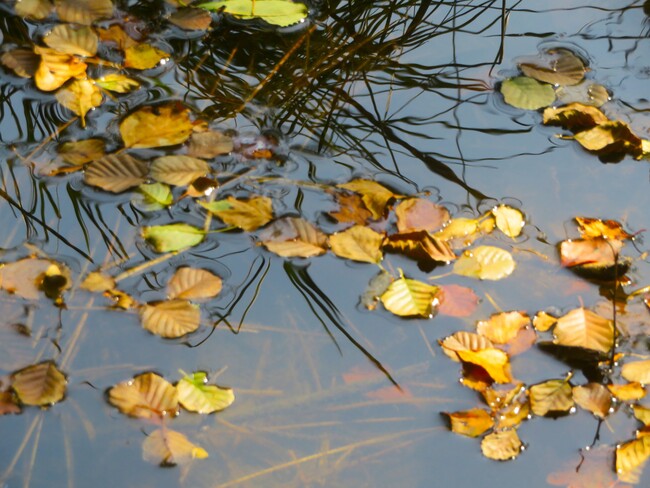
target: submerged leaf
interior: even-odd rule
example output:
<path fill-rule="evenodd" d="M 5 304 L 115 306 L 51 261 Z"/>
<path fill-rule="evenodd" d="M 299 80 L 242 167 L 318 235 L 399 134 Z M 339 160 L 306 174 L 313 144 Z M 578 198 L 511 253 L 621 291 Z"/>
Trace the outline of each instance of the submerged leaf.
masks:
<path fill-rule="evenodd" d="M 246 20 L 259 18 L 271 24 L 283 27 L 295 24 L 304 21 L 308 14 L 308 10 L 305 4 L 288 0 L 222 0 L 198 4 L 197 6 L 208 10 L 217 11 L 223 11 L 238 18 Z"/>
<path fill-rule="evenodd" d="M 177 300 L 166 301 L 150 303 L 143 306 L 140 312 L 142 325 L 145 329 L 152 333 L 165 338 L 178 338 L 195 331 L 199 328 L 200 322 L 200 311 L 198 307 L 185 300 Z"/>
<path fill-rule="evenodd" d="M 273 222 L 265 229 L 261 237 L 263 245 L 270 251 L 284 257 L 302 257 L 306 258 L 320 255 L 326 252 L 327 239 L 326 235 L 316 228 L 310 223 L 302 218 L 288 217 L 284 217 Z"/>
<path fill-rule="evenodd" d="M 476 408 L 469 410 L 450 413 L 443 412 L 449 418 L 452 432 L 471 437 L 478 437 L 494 426 L 494 421 L 490 413 L 482 409 Z"/>
<path fill-rule="evenodd" d="M 197 132 L 193 133 L 190 139 L 188 149 L 188 155 L 195 157 L 210 159 L 220 155 L 228 154 L 233 151 L 233 142 L 232 138 L 219 131 L 212 130 L 208 130 L 203 132 Z"/>
<path fill-rule="evenodd" d="M 145 227 L 142 230 L 142 235 L 153 247 L 159 253 L 171 252 L 195 246 L 202 242 L 205 237 L 205 231 L 187 224 L 181 223 Z"/>
<path fill-rule="evenodd" d="M 93 82 L 102 89 L 118 93 L 128 93 L 136 89 L 140 86 L 139 82 L 124 75 L 117 73 L 110 73 L 112 74 L 107 74 L 98 79 L 94 79 Z"/>
<path fill-rule="evenodd" d="M 508 429 L 506 430 L 494 432 L 486 436 L 481 443 L 481 448 L 483 455 L 490 459 L 501 461 L 511 460 L 517 457 L 521 452 L 523 446 L 515 429 Z"/>
<path fill-rule="evenodd" d="M 508 276 L 514 271 L 516 265 L 514 260 L 509 252 L 503 249 L 491 246 L 480 246 L 471 250 L 465 252 L 456 262 L 454 266 L 453 272 L 460 275 L 485 280 L 499 280 Z"/>
<path fill-rule="evenodd" d="M 450 220 L 450 215 L 447 209 L 428 200 L 420 198 L 410 198 L 400 202 L 395 209 L 395 214 L 397 218 L 397 227 L 399 232 L 422 231 L 422 230 L 432 232 L 437 230 Z"/>
<path fill-rule="evenodd" d="M 564 346 L 581 347 L 597 351 L 605 354 L 609 352 L 614 343 L 614 325 L 611 321 L 587 309 L 581 307 L 573 310 L 558 319 L 557 323 L 554 329 L 555 338 L 554 343 Z"/>
<path fill-rule="evenodd" d="M 120 124 L 120 132 L 126 147 L 137 148 L 144 148 L 161 147 L 179 144 L 185 141 L 191 135 L 194 125 L 189 117 L 189 110 L 177 104 L 169 104 L 151 107 L 143 107 L 124 118 Z"/>
<path fill-rule="evenodd" d="M 186 464 L 194 459 L 204 459 L 208 457 L 208 453 L 202 448 L 190 442 L 184 434 L 168 429 L 157 429 L 148 436 L 143 443 L 143 460 L 163 466 L 170 466 Z"/>
<path fill-rule="evenodd" d="M 137 186 L 145 182 L 148 170 L 147 164 L 125 153 L 118 154 L 109 154 L 98 160 L 92 162 L 85 168 L 84 180 L 86 184 L 98 187 L 103 190 L 118 193 Z"/>
<path fill-rule="evenodd" d="M 69 270 L 61 264 L 46 259 L 32 258 L 26 258 L 10 263 L 6 263 L 0 266 L 0 287 L 9 293 L 31 300 L 36 300 L 41 296 L 39 291 L 43 291 L 47 284 L 45 279 L 49 276 L 53 276 L 57 275 L 64 276 L 69 275 Z M 69 286 L 69 283 L 65 283 L 64 286 Z"/>
<path fill-rule="evenodd" d="M 565 379 L 559 380 L 555 379 L 534 385 L 529 388 L 529 394 L 531 409 L 535 415 L 542 416 L 549 414 L 555 414 L 568 412 L 574 405 L 571 384 Z"/>
<path fill-rule="evenodd" d="M 182 8 L 173 13 L 169 18 L 170 22 L 180 28 L 186 30 L 205 30 L 209 28 L 212 22 L 212 16 L 204 10 L 198 8 L 186 7 L 187 8 Z"/>
<path fill-rule="evenodd" d="M 160 418 L 168 415 L 172 417 L 176 416 L 179 411 L 177 390 L 173 385 L 157 374 L 149 372 L 135 376 L 133 379 L 118 384 L 109 389 L 107 393 L 109 403 L 119 409 L 121 413 L 134 417 L 143 418 Z"/>
<path fill-rule="evenodd" d="M 57 13 L 60 19 L 67 22 L 81 24 L 89 25 L 97 20 L 111 17 L 113 13 L 113 5 L 111 0 L 55 0 L 55 5 Z"/>
<path fill-rule="evenodd" d="M 157 181 L 171 185 L 180 186 L 185 186 L 200 177 L 204 176 L 210 172 L 210 167 L 204 160 L 184 155 L 171 155 L 157 158 L 152 162 L 150 171 L 151 177 Z"/>
<path fill-rule="evenodd" d="M 574 85 L 580 82 L 584 77 L 586 69 L 582 60 L 570 51 L 565 49 L 554 49 L 545 53 L 541 59 L 531 59 L 519 64 L 520 68 L 525 75 L 536 79 L 540 81 L 554 85 Z"/>
<path fill-rule="evenodd" d="M 385 308 L 397 316 L 430 318 L 438 304 L 438 300 L 437 296 L 440 290 L 437 286 L 433 286 L 423 282 L 402 277 L 400 279 L 393 281 L 382 295 L 381 300 Z"/>
<path fill-rule="evenodd" d="M 526 77 L 516 77 L 504 81 L 501 86 L 501 92 L 506 103 L 517 108 L 529 110 L 536 110 L 551 105 L 555 99 L 555 93 L 553 88 L 550 84 L 541 83 L 532 78 Z"/>
<path fill-rule="evenodd" d="M 379 263 L 383 258 L 381 247 L 384 238 L 383 234 L 378 233 L 368 227 L 357 225 L 339 233 L 329 236 L 329 244 L 333 253 L 340 257 L 356 261 L 372 263 Z"/>
<path fill-rule="evenodd" d="M 104 274 L 100 272 L 90 272 L 86 277 L 80 286 L 83 289 L 93 292 L 101 292 L 114 289 L 116 285 L 114 278 L 108 275 Z"/>
<path fill-rule="evenodd" d="M 180 267 L 168 283 L 168 295 L 170 299 L 185 299 L 189 300 L 215 297 L 219 294 L 222 288 L 222 279 L 207 270 L 188 267 Z"/>
<path fill-rule="evenodd" d="M 367 221 L 372 217 L 372 213 L 366 207 L 361 196 L 355 193 L 350 193 L 336 192 L 334 195 L 340 209 L 329 212 L 329 215 L 338 222 L 345 223 L 353 223 L 359 225 L 366 225 Z"/>
<path fill-rule="evenodd" d="M 161 61 L 170 57 L 170 54 L 147 43 L 143 43 L 125 48 L 124 67 L 142 70 L 150 69 L 156 67 Z"/>
<path fill-rule="evenodd" d="M 458 285 L 451 284 L 449 285 L 440 285 L 441 291 L 439 295 L 440 302 L 439 309 L 439 313 L 443 315 L 458 317 L 467 317 L 473 314 L 477 307 L 480 299 L 472 289 Z"/>
<path fill-rule="evenodd" d="M 369 310 L 375 310 L 377 303 L 394 279 L 390 274 L 383 270 L 381 270 L 378 274 L 373 277 L 369 282 L 366 289 L 360 299 L 360 303 Z"/>
<path fill-rule="evenodd" d="M 105 154 L 105 143 L 102 139 L 94 138 L 84 140 L 65 142 L 58 148 L 58 152 L 65 162 L 72 165 L 80 165 L 85 164 L 91 161 L 101 159 Z"/>
<path fill-rule="evenodd" d="M 190 376 L 186 376 L 177 383 L 176 387 L 178 391 L 179 400 L 182 406 L 187 410 L 203 414 L 208 414 L 225 409 L 232 404 L 235 398 L 232 388 L 223 388 L 216 385 L 207 385 L 207 374 L 204 372 L 195 372 Z"/>
<path fill-rule="evenodd" d="M 384 214 L 389 203 L 395 199 L 401 198 L 401 196 L 395 194 L 380 184 L 371 180 L 357 179 L 346 183 L 337 185 L 337 187 L 345 189 L 360 194 L 366 207 L 371 212 L 373 220 L 380 219 Z"/>
<path fill-rule="evenodd" d="M 78 26 L 70 24 L 59 24 L 52 29 L 49 33 L 44 36 L 43 41 L 47 46 L 61 53 L 84 56 L 93 56 L 97 53 L 98 37 L 92 29 L 86 26 Z"/>
<path fill-rule="evenodd" d="M 230 196 L 223 200 L 207 203 L 199 202 L 205 209 L 219 217 L 225 223 L 231 226 L 237 227 L 247 231 L 253 231 L 265 225 L 273 219 L 272 201 L 268 197 L 256 196 L 246 199 L 240 199 Z"/>
<path fill-rule="evenodd" d="M 81 117 L 82 127 L 85 127 L 85 116 L 87 112 L 101 105 L 102 101 L 102 95 L 100 90 L 92 81 L 84 79 L 85 80 L 75 80 L 56 92 L 55 97 L 59 103 Z"/>
<path fill-rule="evenodd" d="M 42 363 L 29 366 L 12 374 L 12 387 L 16 393 L 21 403 L 28 405 L 41 406 L 48 406 L 56 403 L 62 400 L 65 394 L 67 381 L 63 373 L 59 370 L 54 362 L 47 361 Z"/>

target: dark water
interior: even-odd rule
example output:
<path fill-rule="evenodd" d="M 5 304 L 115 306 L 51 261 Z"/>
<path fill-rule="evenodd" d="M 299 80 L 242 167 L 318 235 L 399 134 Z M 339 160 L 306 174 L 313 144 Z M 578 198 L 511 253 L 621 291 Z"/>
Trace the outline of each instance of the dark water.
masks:
<path fill-rule="evenodd" d="M 626 121 L 641 138 L 649 135 L 650 22 L 640 1 L 551 0 L 544 2 L 376 2 L 375 10 L 358 2 L 321 4 L 310 40 L 285 65 L 281 58 L 305 33 L 308 26 L 279 33 L 259 31 L 237 22 L 220 25 L 204 39 L 152 24 L 152 36 L 173 52 L 177 61 L 152 71 L 145 90 L 91 113 L 86 131 L 74 124 L 27 160 L 23 159 L 72 115 L 27 82 L 2 71 L 1 167 L 4 191 L 68 240 L 67 244 L 1 201 L 3 262 L 32 254 L 27 242 L 72 268 L 74 279 L 111 262 L 125 270 L 156 256 L 139 238 L 140 226 L 181 221 L 201 226 L 204 214 L 188 199 L 166 212 L 147 214 L 131 207 L 131 193 L 114 196 L 84 186 L 80 174 L 50 179 L 40 172 L 55 155 L 56 142 L 105 134 L 116 145 L 116 117 L 135 107 L 169 99 L 183 101 L 218 127 L 253 137 L 262 133 L 279 136 L 288 156 L 283 165 L 221 157 L 216 172 L 239 172 L 258 164 L 253 173 L 321 183 L 344 182 L 356 177 L 373 178 L 405 195 L 428 191 L 456 216 L 477 216 L 500 201 L 522 209 L 528 224 L 516 247 L 517 270 L 509 279 L 489 283 L 451 275 L 436 282 L 472 287 L 483 301 L 471 317 L 399 320 L 380 308 L 372 313 L 358 306 L 359 297 L 377 270 L 374 266 L 342 261 L 331 254 L 308 260 L 285 260 L 257 247 L 246 233 L 212 234 L 200 245 L 121 282 L 120 287 L 143 302 L 164 298 L 164 284 L 180 264 L 208 268 L 224 279 L 224 292 L 203 308 L 202 329 L 183 340 L 162 340 L 141 329 L 137 314 L 107 310 L 107 299 L 75 288 L 66 295 L 67 310 L 59 310 L 46 300 L 36 303 L 2 295 L 0 374 L 52 357 L 69 377 L 66 400 L 48 409 L 26 408 L 21 415 L 0 416 L 0 487 L 167 486 L 207 487 L 228 486 L 545 486 L 548 473 L 575 468 L 580 460 L 578 450 L 592 443 L 599 424 L 584 410 L 557 420 L 534 418 L 518 429 L 527 449 L 515 461 L 500 463 L 482 458 L 479 441 L 449 433 L 439 413 L 482 406 L 477 394 L 459 385 L 459 366 L 443 355 L 436 341 L 491 315 L 496 309 L 559 312 L 601 301 L 598 289 L 558 267 L 554 244 L 572 234 L 574 215 L 620 220 L 632 232 L 650 228 L 649 163 L 628 158 L 617 164 L 604 164 L 571 141 L 556 139 L 557 128 L 542 127 L 540 113 L 508 107 L 493 89 L 502 80 L 517 73 L 515 59 L 553 47 L 570 48 L 589 62 L 588 78 L 609 88 L 613 100 L 603 107 L 608 116 Z M 237 400 L 227 411 L 206 417 L 184 413 L 171 426 L 208 451 L 210 458 L 164 470 L 142 461 L 141 443 L 155 426 L 125 417 L 105 401 L 104 390 L 141 372 L 154 370 L 173 382 L 180 378 L 180 371 L 208 370 L 219 384 L 233 387 Z M 307 186 L 281 184 L 263 187 L 274 200 L 276 214 L 300 214 L 329 233 L 339 228 L 322 215 L 330 200 Z M 512 359 L 515 377 L 528 384 L 564 376 L 569 367 L 534 349 Z M 600 444 L 612 445 L 632 438 L 636 424 L 622 409 L 599 428 Z M 42 33 L 43 28 L 14 18 L 2 7 L 4 43 L 17 43 L 28 33 Z M 384 265 L 423 280 L 428 276 L 406 260 L 390 255 Z M 642 257 L 633 263 L 631 290 L 650 283 L 648 264 Z M 278 64 L 278 72 L 243 110 L 236 111 L 256 86 Z M 32 328 L 31 339 L 16 335 L 10 325 L 24 322 Z M 149 19 L 151 5 L 133 4 L 131 12 Z M 378 362 L 407 393 L 400 393 L 377 367 Z M 238 335 L 222 322 L 211 335 L 212 325 L 224 314 Z M 508 249 L 513 242 L 502 236 L 495 243 Z M 70 246 L 93 256 L 93 265 Z M 646 471 L 638 486 L 647 486 L 650 477 Z M 425 17 L 409 31 L 410 19 Z"/>

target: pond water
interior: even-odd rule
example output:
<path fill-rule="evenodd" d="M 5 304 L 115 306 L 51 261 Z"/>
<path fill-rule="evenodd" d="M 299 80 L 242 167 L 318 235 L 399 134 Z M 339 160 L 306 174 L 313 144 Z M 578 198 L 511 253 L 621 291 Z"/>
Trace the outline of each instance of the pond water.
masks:
<path fill-rule="evenodd" d="M 556 419 L 535 416 L 517 428 L 525 447 L 514 461 L 498 462 L 482 456 L 481 439 L 452 434 L 442 413 L 485 407 L 479 393 L 461 385 L 461 365 L 445 356 L 437 341 L 502 311 L 549 312 L 559 316 L 581 305 L 607 313 L 609 290 L 560 267 L 557 243 L 576 236 L 575 216 L 617 220 L 638 237 L 623 252 L 633 258 L 626 293 L 650 285 L 644 230 L 650 229 L 650 166 L 629 156 L 607 164 L 572 140 L 556 138 L 562 128 L 543 126 L 541 112 L 508 106 L 499 91 L 501 81 L 519 74 L 516 60 L 552 49 L 569 49 L 587 63 L 587 80 L 605 86 L 612 98 L 601 109 L 610 119 L 625 121 L 640 138 L 650 139 L 650 18 L 644 1 L 424 1 L 336 2 L 313 2 L 307 22 L 282 29 L 214 13 L 211 30 L 182 30 L 163 19 L 175 11 L 174 2 L 115 2 L 115 19 L 98 20 L 97 26 L 123 25 L 129 34 L 171 54 L 169 59 L 151 69 L 122 71 L 142 83 L 136 92 L 109 96 L 86 116 L 86 125 L 30 80 L 2 67 L 0 120 L 2 261 L 8 263 L 35 255 L 70 267 L 70 288 L 63 293 L 64 306 L 7 293 L 5 272 L 0 331 L 0 391 L 7 390 L 13 372 L 50 359 L 68 377 L 65 398 L 47 409 L 24 405 L 20 414 L 0 415 L 0 488 L 29 487 L 442 486 L 593 486 L 613 475 L 613 446 L 632 439 L 639 425 L 625 401 L 602 423 L 583 408 Z M 210 158 L 210 167 L 222 185 L 211 197 L 263 195 L 271 199 L 275 216 L 301 216 L 329 235 L 347 228 L 326 213 L 336 209 L 331 188 L 355 179 L 375 180 L 400 195 L 417 195 L 446 207 L 453 217 L 477 218 L 502 202 L 525 214 L 523 234 L 513 239 L 495 231 L 481 240 L 511 252 L 517 267 L 509 277 L 493 281 L 451 274 L 452 265 L 422 272 L 413 260 L 387 253 L 382 266 L 391 273 L 431 283 L 471 288 L 481 300 L 476 308 L 457 316 L 441 313 L 432 318 L 398 318 L 380 305 L 368 311 L 359 300 L 379 268 L 328 254 L 310 258 L 282 258 L 260 245 L 261 231 L 209 233 L 200 244 L 177 254 L 158 253 L 141 238 L 142 227 L 181 222 L 202 228 L 207 214 L 193 197 L 179 198 L 186 188 L 174 188 L 175 203 L 166 210 L 144 211 L 132 190 L 113 194 L 85 184 L 82 172 L 48 176 L 61 162 L 57 152 L 65 142 L 102 137 L 109 153 L 122 147 L 119 122 L 138 108 L 175 101 L 235 140 L 234 152 Z M 162 422 L 205 450 L 209 456 L 166 469 L 143 459 L 143 443 L 159 426 L 158 420 L 126 417 L 107 401 L 109 388 L 144 372 L 154 371 L 173 383 L 184 377 L 182 372 L 208 371 L 210 380 L 233 389 L 236 401 L 224 411 L 205 416 L 188 412 Z M 119 276 L 118 288 L 140 304 L 165 299 L 168 280 L 182 266 L 207 269 L 224 280 L 218 297 L 200 302 L 201 324 L 197 331 L 177 339 L 164 339 L 143 329 L 137 308 L 116 310 L 111 299 L 79 287 L 91 270 Z M 24 20 L 6 3 L 0 5 L 3 50 L 42 44 L 42 36 L 58 22 L 55 13 L 44 20 Z M 565 377 L 571 366 L 534 347 L 510 358 L 514 378 L 527 385 Z M 620 312 L 638 332 L 629 351 L 647 355 L 649 312 L 639 300 Z M 132 150 L 142 161 L 186 151 L 185 145 Z M 585 446 L 605 454 L 601 463 L 584 462 L 582 485 L 568 478 L 580 465 Z M 394 232 L 394 212 L 374 225 L 375 230 Z M 101 46 L 98 55 L 118 64 L 117 48 Z M 586 374 L 575 368 L 572 385 L 586 384 Z M 639 475 L 638 486 L 650 486 L 648 469 Z M 222 228 L 215 216 L 211 229 Z M 616 371 L 611 380 L 625 382 Z"/>

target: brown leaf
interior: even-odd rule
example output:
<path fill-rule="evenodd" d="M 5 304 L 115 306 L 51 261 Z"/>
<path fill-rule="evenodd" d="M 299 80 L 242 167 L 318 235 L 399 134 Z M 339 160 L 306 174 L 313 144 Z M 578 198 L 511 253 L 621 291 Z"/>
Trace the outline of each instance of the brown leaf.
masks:
<path fill-rule="evenodd" d="M 554 343 L 564 346 L 580 347 L 597 351 L 604 354 L 608 353 L 614 344 L 614 325 L 611 321 L 587 309 L 581 307 L 571 311 L 565 315 L 558 319 L 557 323 L 554 329 L 555 338 Z"/>
<path fill-rule="evenodd" d="M 565 267 L 570 267 L 588 265 L 602 267 L 615 266 L 618 254 L 623 246 L 623 242 L 615 239 L 591 238 L 589 239 L 578 239 L 562 241 L 560 245 L 561 265 Z"/>
<path fill-rule="evenodd" d="M 529 389 L 529 394 L 531 409 L 535 415 L 542 416 L 549 414 L 552 415 L 567 412 L 573 407 L 574 403 L 571 385 L 566 379 L 555 379 L 533 385 Z"/>
<path fill-rule="evenodd" d="M 580 103 L 573 103 L 557 108 L 549 107 L 544 110 L 543 121 L 544 125 L 558 125 L 575 133 L 610 121 L 598 108 Z"/>
<path fill-rule="evenodd" d="M 12 374 L 12 386 L 22 404 L 38 406 L 48 406 L 56 403 L 62 400 L 65 395 L 67 381 L 63 373 L 59 370 L 54 362 L 47 361 L 42 363 L 29 366 Z"/>
<path fill-rule="evenodd" d="M 190 139 L 188 149 L 188 155 L 195 157 L 210 159 L 220 155 L 228 154 L 233 151 L 233 142 L 232 138 L 219 131 L 210 130 L 202 132 L 197 132 L 193 133 Z"/>
<path fill-rule="evenodd" d="M 14 401 L 14 397 L 12 393 L 8 391 L 0 391 L 0 415 L 13 414 L 17 414 L 21 413 L 21 407 Z"/>
<path fill-rule="evenodd" d="M 440 285 L 441 292 L 439 295 L 440 304 L 438 310 L 440 314 L 449 316 L 460 317 L 467 317 L 472 315 L 475 311 L 479 302 L 479 298 L 472 289 L 458 285 L 450 284 L 450 285 Z"/>
<path fill-rule="evenodd" d="M 200 311 L 198 307 L 185 300 L 174 300 L 148 303 L 141 308 L 140 315 L 143 328 L 154 334 L 158 335 L 165 338 L 178 338 L 195 331 L 200 327 Z"/>
<path fill-rule="evenodd" d="M 590 412 L 595 416 L 602 419 L 609 415 L 612 401 L 612 396 L 610 392 L 604 385 L 597 383 L 589 383 L 586 385 L 573 387 L 573 397 L 576 403 L 582 408 Z"/>
<path fill-rule="evenodd" d="M 170 299 L 185 299 L 189 300 L 194 299 L 211 298 L 217 296 L 220 292 L 222 288 L 222 279 L 207 270 L 188 267 L 180 267 L 168 283 L 168 295 Z"/>
<path fill-rule="evenodd" d="M 490 413 L 482 409 L 477 408 L 466 411 L 452 412 L 453 413 L 443 412 L 449 419 L 452 432 L 471 437 L 478 437 L 494 426 L 494 421 Z"/>
<path fill-rule="evenodd" d="M 109 28 L 105 29 L 100 28 L 98 31 L 100 39 L 104 42 L 112 42 L 116 43 L 119 49 L 123 51 L 127 48 L 137 45 L 137 41 L 128 35 L 121 26 L 117 24 L 112 24 Z"/>
<path fill-rule="evenodd" d="M 486 436 L 481 443 L 481 449 L 483 453 L 487 458 L 495 460 L 504 461 L 511 460 L 517 457 L 521 452 L 523 446 L 515 429 L 508 429 L 502 431 L 494 432 Z"/>
<path fill-rule="evenodd" d="M 60 19 L 66 22 L 89 25 L 97 20 L 111 17 L 113 13 L 113 5 L 111 0 L 55 0 L 55 8 Z"/>
<path fill-rule="evenodd" d="M 380 184 L 370 180 L 358 179 L 346 183 L 337 185 L 337 187 L 345 189 L 360 194 L 366 207 L 372 214 L 372 218 L 376 220 L 380 218 L 385 214 L 388 204 L 393 200 L 401 198 L 401 195 L 395 194 Z"/>
<path fill-rule="evenodd" d="M 433 232 L 439 229 L 450 220 L 450 215 L 447 209 L 428 200 L 420 198 L 410 198 L 400 202 L 395 209 L 395 214 L 397 218 L 397 227 L 399 232 L 402 233 L 413 231 L 426 231 Z"/>
<path fill-rule="evenodd" d="M 201 8 L 186 7 L 178 10 L 169 17 L 169 21 L 173 24 L 185 30 L 205 30 L 210 27 L 212 20 L 211 14 L 207 11 Z"/>
<path fill-rule="evenodd" d="M 0 60 L 4 66 L 14 71 L 19 76 L 25 78 L 30 78 L 34 76 L 39 66 L 40 61 L 40 57 L 30 49 L 21 48 L 18 48 L 4 52 L 0 57 Z"/>
<path fill-rule="evenodd" d="M 402 254 L 410 258 L 415 260 L 424 268 L 432 267 L 441 263 L 447 263 L 456 259 L 456 256 L 450 247 L 446 242 L 434 237 L 426 231 L 415 231 L 413 232 L 399 233 L 388 236 L 384 242 L 384 249 L 389 252 Z"/>
<path fill-rule="evenodd" d="M 207 203 L 199 202 L 204 208 L 218 217 L 226 224 L 248 231 L 253 231 L 265 225 L 273 219 L 273 215 L 272 202 L 270 198 L 262 196 L 252 196 L 246 199 L 238 199 L 229 195 L 225 200 L 216 201 Z"/>
<path fill-rule="evenodd" d="M 183 155 L 170 155 L 157 158 L 152 162 L 150 170 L 151 176 L 154 180 L 171 185 L 180 186 L 184 186 L 188 185 L 198 178 L 204 176 L 210 172 L 210 167 L 205 160 Z"/>
<path fill-rule="evenodd" d="M 312 257 L 326 253 L 327 236 L 317 229 L 310 223 L 302 218 L 288 217 L 284 217 L 273 222 L 265 228 L 261 236 L 262 244 L 270 251 L 284 257 Z"/>
<path fill-rule="evenodd" d="M 44 36 L 43 41 L 47 46 L 61 53 L 82 56 L 93 56 L 97 53 L 98 37 L 92 29 L 86 26 L 82 26 L 69 24 L 58 24 L 49 33 Z"/>
<path fill-rule="evenodd" d="M 85 168 L 84 180 L 86 184 L 98 187 L 103 190 L 118 193 L 137 186 L 145 182 L 148 171 L 148 166 L 143 162 L 125 153 L 118 154 L 109 154 L 98 160 L 92 162 Z"/>
<path fill-rule="evenodd" d="M 58 152 L 65 162 L 72 165 L 82 165 L 94 160 L 99 159 L 105 155 L 105 143 L 102 139 L 93 138 L 84 140 L 66 142 L 58 147 Z"/>
<path fill-rule="evenodd" d="M 65 266 L 46 259 L 32 258 L 25 258 L 12 263 L 6 263 L 0 267 L 0 287 L 9 293 L 15 294 L 26 299 L 35 300 L 40 297 L 39 291 L 43 291 L 46 284 L 46 279 L 48 275 L 52 276 L 57 275 L 69 275 L 69 272 Z"/>
<path fill-rule="evenodd" d="M 579 83 L 584 77 L 586 69 L 582 60 L 570 51 L 566 49 L 554 49 L 543 53 L 542 57 L 534 59 L 527 59 L 519 63 L 519 67 L 525 75 L 536 79 L 540 81 L 554 85 L 573 85 Z"/>
<path fill-rule="evenodd" d="M 337 221 L 343 223 L 353 223 L 359 225 L 365 225 L 372 216 L 372 214 L 365 206 L 361 197 L 355 193 L 347 193 L 337 192 L 334 195 L 339 206 L 339 210 L 329 212 L 329 215 Z"/>

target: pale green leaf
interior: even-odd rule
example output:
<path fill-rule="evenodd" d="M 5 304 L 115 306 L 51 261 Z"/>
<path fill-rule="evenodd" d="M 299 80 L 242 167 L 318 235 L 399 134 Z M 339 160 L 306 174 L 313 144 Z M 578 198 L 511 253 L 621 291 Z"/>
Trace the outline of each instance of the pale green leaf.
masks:
<path fill-rule="evenodd" d="M 163 209 L 169 207 L 173 202 L 173 195 L 169 186 L 162 183 L 155 183 L 151 184 L 143 184 L 138 187 L 137 191 L 142 194 L 142 207 L 148 211 L 153 211 Z"/>
<path fill-rule="evenodd" d="M 105 90 L 106 90 L 118 93 L 127 93 L 136 89 L 140 86 L 139 82 L 124 75 L 117 73 L 112 73 L 102 76 L 101 78 L 93 80 L 96 85 Z"/>
<path fill-rule="evenodd" d="M 271 24 L 283 27 L 301 22 L 307 17 L 308 11 L 307 7 L 303 3 L 295 2 L 288 0 L 224 0 L 203 3 L 196 6 L 209 10 L 216 11 L 222 10 L 226 13 L 245 20 L 259 18 Z"/>
<path fill-rule="evenodd" d="M 207 376 L 205 372 L 195 372 L 190 376 L 186 376 L 178 382 L 176 386 L 181 404 L 185 409 L 202 414 L 207 414 L 223 410 L 232 404 L 235 399 L 234 393 L 231 388 L 223 388 L 216 385 L 211 385 L 207 384 Z"/>
<path fill-rule="evenodd" d="M 142 228 L 142 235 L 153 247 L 156 251 L 161 253 L 177 251 L 183 249 L 194 246 L 202 242 L 205 236 L 204 230 L 182 223 L 170 224 L 146 227 Z"/>
<path fill-rule="evenodd" d="M 517 108 L 532 110 L 536 110 L 551 105 L 555 99 L 555 93 L 552 86 L 527 77 L 516 77 L 504 81 L 501 86 L 501 92 L 506 103 Z"/>
<path fill-rule="evenodd" d="M 394 314 L 400 316 L 430 318 L 438 304 L 438 300 L 437 296 L 440 290 L 437 286 L 430 285 L 426 283 L 402 277 L 400 279 L 393 281 L 382 295 L 381 300 L 385 308 Z"/>
<path fill-rule="evenodd" d="M 510 253 L 503 249 L 491 246 L 480 246 L 463 253 L 455 263 L 453 271 L 456 274 L 484 280 L 499 280 L 508 276 L 513 272 L 516 266 L 515 262 Z"/>

